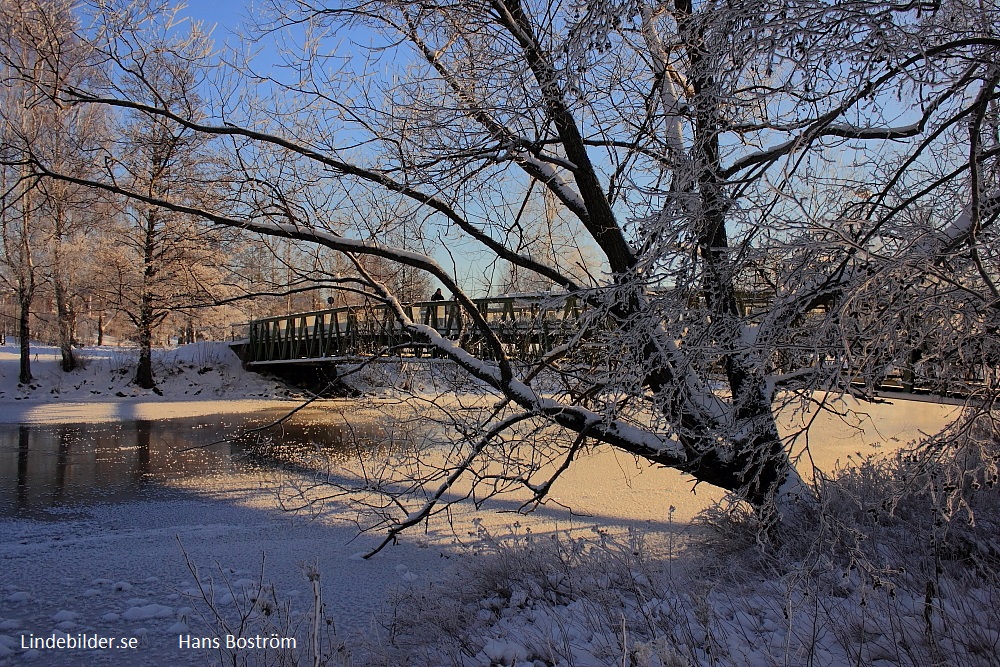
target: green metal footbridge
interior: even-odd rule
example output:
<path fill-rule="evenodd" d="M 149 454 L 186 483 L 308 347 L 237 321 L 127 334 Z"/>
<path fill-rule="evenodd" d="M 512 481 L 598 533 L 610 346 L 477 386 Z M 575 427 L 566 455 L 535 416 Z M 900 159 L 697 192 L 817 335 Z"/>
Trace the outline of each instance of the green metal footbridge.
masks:
<path fill-rule="evenodd" d="M 402 328 L 393 311 L 381 304 L 364 304 L 270 317 L 251 321 L 246 327 L 245 337 L 232 345 L 248 368 L 270 365 L 305 364 L 381 356 L 412 358 L 431 357 L 432 353 L 425 342 L 416 340 Z M 541 295 L 528 297 L 511 296 L 474 300 L 475 306 L 512 357 L 526 360 L 541 357 L 579 331 L 579 319 L 585 307 L 576 297 L 563 295 Z M 404 305 L 404 311 L 412 321 L 432 327 L 443 337 L 460 342 L 464 348 L 482 358 L 490 358 L 491 351 L 456 301 L 426 301 Z"/>

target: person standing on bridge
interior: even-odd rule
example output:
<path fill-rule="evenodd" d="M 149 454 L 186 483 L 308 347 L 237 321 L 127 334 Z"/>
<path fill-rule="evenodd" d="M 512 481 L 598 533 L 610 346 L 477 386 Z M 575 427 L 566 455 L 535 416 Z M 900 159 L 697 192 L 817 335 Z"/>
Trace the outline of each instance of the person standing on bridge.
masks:
<path fill-rule="evenodd" d="M 435 329 L 439 330 L 439 306 L 429 306 L 426 310 L 424 321 L 424 325 L 429 325 Z M 440 287 L 439 286 L 429 299 L 433 302 L 445 301 L 445 298 Z M 432 358 L 439 358 L 440 353 L 437 349 L 433 349 L 431 354 Z"/>

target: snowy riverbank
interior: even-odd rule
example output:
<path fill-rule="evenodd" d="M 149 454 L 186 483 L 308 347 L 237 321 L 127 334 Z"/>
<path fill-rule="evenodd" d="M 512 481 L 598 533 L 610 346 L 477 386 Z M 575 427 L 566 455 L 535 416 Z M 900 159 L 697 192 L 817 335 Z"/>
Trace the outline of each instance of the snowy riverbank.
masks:
<path fill-rule="evenodd" d="M 81 367 L 69 374 L 59 368 L 59 349 L 51 346 L 33 345 L 31 358 L 33 380 L 25 386 L 18 382 L 18 348 L 9 342 L 0 348 L 0 423 L 86 423 L 142 419 L 158 419 L 215 414 L 240 414 L 289 405 L 300 396 L 281 384 L 242 369 L 238 357 L 223 343 L 201 343 L 154 351 L 154 371 L 157 383 L 157 391 L 141 389 L 132 384 L 137 354 L 135 349 L 106 346 L 77 349 Z"/>

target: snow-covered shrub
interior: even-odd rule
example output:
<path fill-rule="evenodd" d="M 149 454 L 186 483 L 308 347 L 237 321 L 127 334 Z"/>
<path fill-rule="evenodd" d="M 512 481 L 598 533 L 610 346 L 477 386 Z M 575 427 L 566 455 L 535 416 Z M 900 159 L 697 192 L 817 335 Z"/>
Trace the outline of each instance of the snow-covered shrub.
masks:
<path fill-rule="evenodd" d="M 393 599 L 380 628 L 364 645 L 369 665 L 503 665 L 764 666 L 790 665 L 841 666 L 995 665 L 1000 644 L 1000 556 L 997 519 L 1000 509 L 996 476 L 997 444 L 991 424 L 981 416 L 956 428 L 949 441 L 935 440 L 890 459 L 864 459 L 819 480 L 820 503 L 803 515 L 813 522 L 797 531 L 764 535 L 755 515 L 742 504 L 721 505 L 702 515 L 681 551 L 651 548 L 639 532 L 617 537 L 606 532 L 534 534 L 520 529 L 500 538 L 481 530 L 477 542 L 445 581 L 404 587 Z"/>
<path fill-rule="evenodd" d="M 198 369 L 216 368 L 225 364 L 224 355 L 228 354 L 229 350 L 223 345 L 201 342 L 184 345 L 177 350 L 178 357 L 187 357 Z"/>
<path fill-rule="evenodd" d="M 578 536 L 569 531 L 536 535 L 515 525 L 509 534 L 497 537 L 480 527 L 477 541 L 458 562 L 452 575 L 444 582 L 408 586 L 399 590 L 381 619 L 381 630 L 366 641 L 367 665 L 621 665 L 623 654 L 631 657 L 626 664 L 679 666 L 692 664 L 676 648 L 675 634 L 705 640 L 704 633 L 690 629 L 698 623 L 694 611 L 672 592 L 663 597 L 666 562 L 650 558 L 641 533 L 634 531 L 617 537 L 596 527 L 591 533 Z"/>
<path fill-rule="evenodd" d="M 85 371 L 89 369 L 94 360 L 91 356 L 80 350 L 74 350 L 74 355 L 77 365 L 76 367 L 78 371 Z"/>
<path fill-rule="evenodd" d="M 715 508 L 702 518 L 711 529 L 698 548 L 715 563 L 719 586 L 735 590 L 758 577 L 783 584 L 790 627 L 814 629 L 801 648 L 815 665 L 819 655 L 837 656 L 853 665 L 995 665 L 1000 638 L 1000 542 L 997 538 L 1000 498 L 997 479 L 998 442 L 991 420 L 981 413 L 961 421 L 946 433 L 890 458 L 867 458 L 819 479 L 820 505 L 813 530 L 782 533 L 764 550 L 757 544 L 760 530 L 752 514 L 739 507 Z"/>
<path fill-rule="evenodd" d="M 114 348 L 106 358 L 111 372 L 123 376 L 129 375 L 134 373 L 134 369 L 137 362 L 137 350 L 129 348 Z"/>
<path fill-rule="evenodd" d="M 224 365 L 223 355 L 226 351 L 224 347 L 216 343 L 194 343 L 165 351 L 156 360 L 155 375 L 170 376 L 183 374 L 188 371 L 197 371 L 200 375 Z"/>

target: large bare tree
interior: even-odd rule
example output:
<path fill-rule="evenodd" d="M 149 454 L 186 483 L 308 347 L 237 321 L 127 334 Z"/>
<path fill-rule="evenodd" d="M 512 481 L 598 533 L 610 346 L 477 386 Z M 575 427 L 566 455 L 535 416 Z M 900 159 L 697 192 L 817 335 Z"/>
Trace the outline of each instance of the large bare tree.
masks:
<path fill-rule="evenodd" d="M 116 137 L 102 157 L 102 171 L 126 192 L 142 193 L 147 201 L 118 195 L 115 219 L 107 223 L 99 270 L 104 298 L 133 323 L 139 352 L 134 383 L 142 388 L 156 389 L 151 352 L 158 330 L 171 315 L 198 305 L 206 306 L 222 295 L 224 236 L 217 229 L 205 224 L 196 216 L 158 206 L 152 201 L 165 199 L 191 207 L 208 207 L 216 196 L 217 160 L 206 147 L 202 134 L 159 116 L 129 112 L 116 118 Z M 184 110 L 195 119 L 203 112 L 197 86 L 198 71 L 191 63 L 203 53 L 203 40 L 196 35 L 178 52 L 153 54 L 143 62 L 141 70 L 129 72 L 120 81 L 135 98 Z"/>
<path fill-rule="evenodd" d="M 892 366 L 917 367 L 923 350 L 938 349 L 938 380 L 970 354 L 992 364 L 998 294 L 993 223 L 998 214 L 997 157 L 998 8 L 991 2 L 760 2 L 479 0 L 468 2 L 348 1 L 276 3 L 260 26 L 263 35 L 284 35 L 288 69 L 265 74 L 205 62 L 202 102 L 163 94 L 144 72 L 154 53 L 181 52 L 177 27 L 136 5 L 99 5 L 95 46 L 115 70 L 103 87 L 65 87 L 56 96 L 61 104 L 104 105 L 182 133 L 195 133 L 229 156 L 228 199 L 210 208 L 109 179 L 78 179 L 37 158 L 32 165 L 39 176 L 80 182 L 156 207 L 230 226 L 324 245 L 357 264 L 356 284 L 389 307 L 414 338 L 433 346 L 501 398 L 417 484 L 416 501 L 384 503 L 392 534 L 427 517 L 442 499 L 476 475 L 492 489 L 520 486 L 541 498 L 586 441 L 600 441 L 734 492 L 772 522 L 804 492 L 775 416 L 791 402 L 819 403 L 825 391 L 870 395 Z M 373 197 L 410 207 L 422 220 L 425 238 L 455 239 L 576 296 L 589 306 L 576 335 L 536 366 L 521 365 L 495 336 L 440 253 L 392 246 L 366 223 L 360 202 Z M 367 256 L 425 271 L 452 292 L 490 351 L 481 359 L 408 316 L 391 289 L 364 268 Z M 603 271 L 569 271 L 550 253 L 526 252 L 520 232 L 526 202 L 542 190 L 556 203 L 569 231 L 599 252 Z M 534 441 L 532 453 L 510 445 L 513 433 Z M 566 439 L 537 437 L 545 429 L 564 432 Z"/>
<path fill-rule="evenodd" d="M 84 176 L 93 170 L 90 154 L 102 137 L 101 111 L 51 103 L 57 91 L 71 85 L 79 85 L 98 70 L 88 59 L 96 52 L 74 33 L 78 22 L 71 3 L 60 0 L 6 0 L 0 4 L 0 29 L 3 33 L 0 67 L 4 72 L 3 111 L 0 115 L 3 148 L 7 160 L 3 166 L 9 187 L 4 189 L 4 255 L 9 283 L 16 292 L 20 309 L 21 381 L 26 384 L 31 378 L 29 353 L 32 306 L 43 279 L 50 284 L 55 307 L 57 337 L 64 371 L 72 371 L 76 365 L 72 349 L 75 321 L 69 253 L 71 237 L 83 227 L 84 221 L 92 225 L 98 211 L 92 189 L 62 181 L 39 181 L 22 156 L 29 150 L 62 172 Z M 31 71 L 32 85 L 18 78 L 16 73 Z"/>

